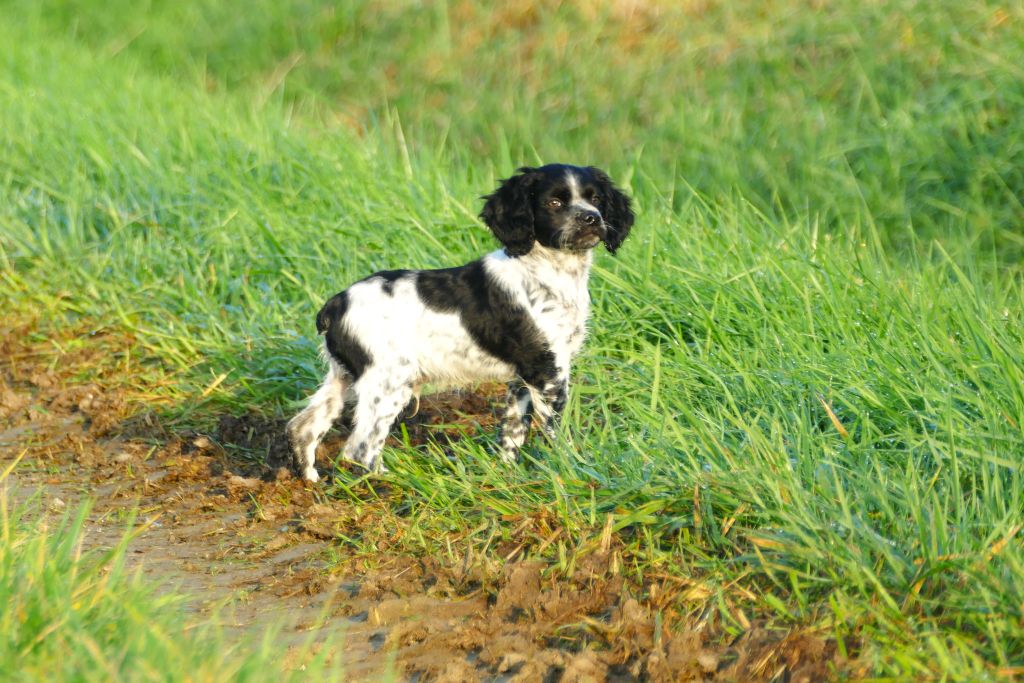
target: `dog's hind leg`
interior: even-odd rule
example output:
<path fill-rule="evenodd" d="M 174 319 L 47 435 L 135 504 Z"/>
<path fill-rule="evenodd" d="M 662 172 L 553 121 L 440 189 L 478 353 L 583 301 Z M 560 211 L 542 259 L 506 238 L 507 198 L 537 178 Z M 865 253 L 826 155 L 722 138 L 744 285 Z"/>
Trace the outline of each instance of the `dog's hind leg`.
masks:
<path fill-rule="evenodd" d="M 286 429 L 290 445 L 292 449 L 294 466 L 305 479 L 314 482 L 319 479 L 315 466 L 316 447 L 343 411 L 345 394 L 350 378 L 346 371 L 331 360 L 328 372 L 322 384 L 304 409 L 289 421 Z"/>
<path fill-rule="evenodd" d="M 343 458 L 362 465 L 372 472 L 385 471 L 380 458 L 380 454 L 391 427 L 414 394 L 412 383 L 381 370 L 371 369 L 364 373 L 353 386 L 357 402 L 354 413 L 353 428 L 343 452 Z"/>

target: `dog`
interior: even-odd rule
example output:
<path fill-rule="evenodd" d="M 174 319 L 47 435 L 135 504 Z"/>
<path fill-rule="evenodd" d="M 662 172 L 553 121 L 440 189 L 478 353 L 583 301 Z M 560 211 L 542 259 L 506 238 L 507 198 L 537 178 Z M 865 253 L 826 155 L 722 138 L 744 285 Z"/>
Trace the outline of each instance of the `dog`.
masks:
<path fill-rule="evenodd" d="M 598 168 L 554 164 L 521 168 L 484 199 L 480 218 L 504 247 L 464 266 L 435 270 L 391 270 L 375 273 L 329 299 L 316 316 L 316 329 L 323 337 L 328 370 L 324 381 L 304 409 L 289 421 L 286 429 L 296 468 L 311 483 L 319 479 L 315 464 L 316 447 L 341 413 L 346 401 L 355 400 L 352 430 L 342 456 L 374 473 L 384 471 L 380 454 L 391 426 L 424 385 L 458 387 L 491 380 L 508 381 L 508 393 L 499 428 L 499 457 L 509 463 L 516 462 L 534 420 L 550 438 L 566 402 L 571 362 L 585 340 L 590 302 L 588 283 L 594 247 L 602 242 L 613 255 L 629 234 L 635 220 L 630 198 Z"/>

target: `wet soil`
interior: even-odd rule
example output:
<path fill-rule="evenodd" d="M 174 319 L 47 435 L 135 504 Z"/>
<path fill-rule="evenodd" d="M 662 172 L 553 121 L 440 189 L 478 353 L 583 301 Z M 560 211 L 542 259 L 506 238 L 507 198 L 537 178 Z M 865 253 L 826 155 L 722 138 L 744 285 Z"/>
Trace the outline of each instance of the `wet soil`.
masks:
<path fill-rule="evenodd" d="M 12 478 L 16 498 L 39 492 L 43 506 L 61 510 L 91 499 L 85 545 L 98 549 L 116 544 L 134 518 L 127 562 L 159 585 L 191 595 L 187 610 L 198 620 L 214 617 L 239 638 L 274 623 L 284 625 L 279 641 L 286 652 L 308 642 L 340 658 L 351 680 L 376 680 L 392 669 L 404 680 L 471 681 L 632 681 L 767 680 L 818 681 L 835 677 L 836 645 L 821 634 L 751 628 L 737 638 L 727 639 L 702 615 L 665 621 L 664 592 L 625 580 L 618 544 L 609 527 L 592 553 L 581 559 L 570 579 L 515 551 L 479 558 L 453 538 L 454 549 L 444 557 L 429 556 L 392 541 L 397 533 L 386 487 L 376 487 L 366 503 L 328 498 L 322 487 L 295 479 L 287 468 L 282 421 L 254 415 L 207 416 L 207 434 L 160 419 L 158 390 L 138 379 L 147 369 L 134 365 L 135 341 L 130 336 L 97 329 L 70 328 L 55 335 L 40 335 L 32 322 L 0 327 L 0 467 L 22 456 Z M 500 389 L 493 387 L 476 394 L 448 394 L 424 400 L 416 416 L 405 420 L 403 438 L 418 442 L 463 429 L 493 422 L 491 401 Z M 343 429 L 320 446 L 324 458 L 341 450 Z"/>

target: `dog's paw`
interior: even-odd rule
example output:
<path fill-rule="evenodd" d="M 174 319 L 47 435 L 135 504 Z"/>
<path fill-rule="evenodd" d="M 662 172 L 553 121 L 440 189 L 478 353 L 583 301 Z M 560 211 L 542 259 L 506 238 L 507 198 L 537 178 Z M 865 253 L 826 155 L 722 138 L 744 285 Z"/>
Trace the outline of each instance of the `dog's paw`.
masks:
<path fill-rule="evenodd" d="M 368 474 L 375 475 L 383 475 L 390 472 L 383 462 L 383 458 L 379 456 L 369 463 L 362 463 Z"/>
<path fill-rule="evenodd" d="M 318 482 L 320 478 L 315 468 L 311 466 L 303 469 L 303 478 L 307 481 L 313 483 Z"/>
<path fill-rule="evenodd" d="M 497 450 L 498 459 L 504 464 L 508 466 L 513 466 L 517 464 L 520 458 L 519 449 L 514 447 L 512 448 L 502 447 Z"/>

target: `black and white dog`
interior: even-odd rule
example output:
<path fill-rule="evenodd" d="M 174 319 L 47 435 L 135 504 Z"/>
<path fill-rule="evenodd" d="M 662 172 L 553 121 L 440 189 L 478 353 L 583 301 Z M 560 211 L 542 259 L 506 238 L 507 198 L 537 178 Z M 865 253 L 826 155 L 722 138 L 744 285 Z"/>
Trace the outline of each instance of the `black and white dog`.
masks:
<path fill-rule="evenodd" d="M 380 272 L 363 279 L 327 301 L 316 317 L 316 328 L 324 337 L 329 370 L 321 387 L 286 427 L 296 466 L 308 481 L 319 480 L 314 464 L 317 445 L 341 413 L 345 400 L 355 400 L 353 428 L 342 455 L 374 472 L 383 470 L 380 453 L 392 423 L 424 384 L 453 387 L 489 380 L 509 381 L 508 401 L 500 425 L 500 456 L 513 463 L 534 419 L 550 435 L 566 401 L 571 361 L 584 341 L 590 301 L 587 286 L 593 247 L 602 242 L 614 254 L 635 222 L 629 199 L 599 168 L 553 164 L 535 168 L 522 168 L 487 197 L 480 217 L 505 247 L 462 267 L 437 270 L 396 270 Z"/>

